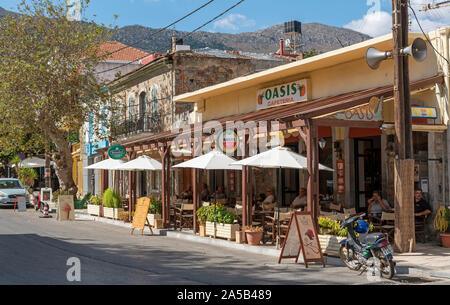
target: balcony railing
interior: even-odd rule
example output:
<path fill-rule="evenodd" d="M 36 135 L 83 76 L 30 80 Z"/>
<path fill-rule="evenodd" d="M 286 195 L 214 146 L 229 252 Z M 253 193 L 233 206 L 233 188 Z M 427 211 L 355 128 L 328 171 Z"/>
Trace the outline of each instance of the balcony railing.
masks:
<path fill-rule="evenodd" d="M 111 129 L 113 137 L 119 137 L 128 136 L 140 133 L 158 133 L 164 131 L 163 121 L 161 115 L 156 113 L 151 115 L 145 115 L 133 117 L 130 119 L 123 120 L 121 121 L 116 119 L 116 123 L 112 125 Z"/>

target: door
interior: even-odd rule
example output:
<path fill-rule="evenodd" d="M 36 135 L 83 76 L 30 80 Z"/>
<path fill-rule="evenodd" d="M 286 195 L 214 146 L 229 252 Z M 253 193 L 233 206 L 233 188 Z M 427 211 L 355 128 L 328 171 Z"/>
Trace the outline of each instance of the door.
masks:
<path fill-rule="evenodd" d="M 358 212 L 365 212 L 367 208 L 367 200 L 372 196 L 372 192 L 376 190 L 381 190 L 382 183 L 381 162 L 381 151 L 380 147 L 381 143 L 381 137 L 374 137 L 370 138 L 358 138 L 354 139 L 354 150 L 355 154 L 354 158 L 355 164 L 355 207 Z"/>

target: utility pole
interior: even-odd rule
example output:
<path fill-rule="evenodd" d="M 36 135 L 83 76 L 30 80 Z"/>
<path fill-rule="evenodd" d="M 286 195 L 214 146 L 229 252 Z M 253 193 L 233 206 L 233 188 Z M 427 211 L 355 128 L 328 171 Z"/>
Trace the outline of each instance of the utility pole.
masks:
<path fill-rule="evenodd" d="M 397 156 L 396 156 L 394 173 L 395 179 L 395 246 L 401 252 L 413 252 L 415 249 L 414 192 L 414 167 L 412 133 L 412 124 L 410 98 L 408 58 L 408 54 L 404 54 L 400 51 L 408 46 L 408 4 L 409 0 L 392 0 L 393 36 L 393 51 L 394 67 L 395 71 L 394 76 L 394 102 L 396 145 Z"/>

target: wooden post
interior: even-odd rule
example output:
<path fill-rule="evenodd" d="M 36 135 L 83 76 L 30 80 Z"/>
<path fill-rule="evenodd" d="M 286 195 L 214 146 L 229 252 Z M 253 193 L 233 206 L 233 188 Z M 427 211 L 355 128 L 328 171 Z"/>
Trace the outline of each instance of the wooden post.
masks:
<path fill-rule="evenodd" d="M 395 160 L 394 178 L 395 180 L 395 222 L 396 226 L 394 235 L 396 248 L 401 252 L 415 252 L 415 230 L 414 207 L 413 203 L 414 201 L 414 160 Z"/>
<path fill-rule="evenodd" d="M 192 169 L 193 175 L 193 232 L 195 236 L 198 230 L 197 217 L 197 213 L 196 215 L 197 210 L 200 206 L 200 184 L 199 177 L 200 177 L 199 173 L 199 169 Z"/>
<path fill-rule="evenodd" d="M 308 177 L 307 196 L 307 211 L 310 212 L 313 217 L 313 219 L 317 220 L 319 213 L 319 185 L 318 148 L 317 127 L 312 120 L 307 120 L 307 132 L 306 136 L 307 140 L 306 144 L 307 148 L 307 163 L 309 178 Z"/>
<path fill-rule="evenodd" d="M 159 148 L 159 152 L 161 157 L 162 163 L 162 197 L 161 195 L 162 203 L 162 211 L 163 227 L 166 228 L 170 225 L 170 147 L 167 143 L 163 143 Z"/>
<path fill-rule="evenodd" d="M 395 232 L 395 244 L 400 252 L 412 251 L 415 245 L 414 222 L 414 199 L 413 195 L 414 191 L 414 168 L 412 134 L 412 124 L 410 100 L 408 57 L 406 54 L 401 54 L 401 50 L 408 46 L 408 0 L 392 0 L 393 39 L 394 77 L 394 108 L 396 139 L 396 147 L 398 159 L 395 162 L 395 207 L 396 211 Z"/>
<path fill-rule="evenodd" d="M 242 222 L 242 226 L 252 226 L 252 186 L 251 167 L 243 166 L 242 169 L 242 203 L 243 207 Z"/>
<path fill-rule="evenodd" d="M 131 223 L 132 219 L 133 205 L 133 199 L 132 192 L 133 188 L 132 181 L 132 172 L 130 171 L 128 171 L 128 186 L 129 202 L 128 206 L 129 212 L 129 220 Z M 131 161 L 135 156 L 135 152 L 129 152 L 128 154 L 127 152 L 127 157 L 128 161 Z"/>

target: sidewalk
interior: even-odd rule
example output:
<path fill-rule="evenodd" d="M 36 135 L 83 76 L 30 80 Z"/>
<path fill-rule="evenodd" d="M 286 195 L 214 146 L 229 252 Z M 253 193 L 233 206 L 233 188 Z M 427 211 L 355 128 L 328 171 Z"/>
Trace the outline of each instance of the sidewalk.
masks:
<path fill-rule="evenodd" d="M 430 243 L 426 244 L 417 243 L 415 253 L 394 253 L 394 260 L 397 262 L 396 269 L 397 274 L 403 274 L 430 277 L 446 278 L 450 279 L 450 250 Z M 220 239 L 206 238 L 192 235 L 192 231 L 183 231 L 163 230 L 153 229 L 154 234 L 173 238 L 177 238 L 222 247 L 230 248 L 263 255 L 272 256 L 278 259 L 280 252 L 275 246 L 268 245 L 262 246 L 252 246 L 245 244 L 239 244 Z M 87 214 L 86 210 L 77 210 L 75 214 L 78 219 L 97 221 L 113 225 L 129 228 L 131 229 L 131 224 L 120 221 L 92 216 Z M 337 266 L 345 266 L 339 258 L 324 256 L 326 264 Z M 298 263 L 303 263 L 302 255 L 300 255 Z M 144 232 L 149 233 L 148 227 L 145 227 Z"/>

